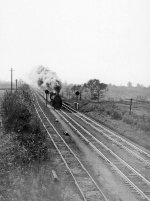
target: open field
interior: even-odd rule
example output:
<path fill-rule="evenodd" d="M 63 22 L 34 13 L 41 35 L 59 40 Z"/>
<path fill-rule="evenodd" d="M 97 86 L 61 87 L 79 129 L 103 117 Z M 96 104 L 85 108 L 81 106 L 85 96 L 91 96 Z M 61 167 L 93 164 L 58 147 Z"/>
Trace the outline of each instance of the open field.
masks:
<path fill-rule="evenodd" d="M 150 88 L 148 87 L 149 88 L 141 87 L 133 87 L 117 86 L 108 86 L 108 90 L 105 94 L 106 97 L 109 98 L 111 97 L 112 98 L 116 100 L 116 99 L 120 100 L 118 99 L 128 99 L 126 98 L 131 99 L 129 98 L 138 99 L 145 99 L 150 100 Z"/>
<path fill-rule="evenodd" d="M 140 116 L 144 116 L 148 118 L 150 117 L 150 103 L 140 102 L 142 103 L 138 102 L 133 102 L 131 107 L 131 111 L 136 114 Z M 128 104 L 123 104 L 119 103 L 121 104 L 118 103 L 118 107 L 121 109 L 119 110 L 128 111 L 130 110 L 130 105 Z"/>
<path fill-rule="evenodd" d="M 3 88 L 10 88 L 11 86 L 10 82 L 2 81 L 0 81 L 0 89 Z M 13 84 L 14 84 L 14 83 L 13 82 Z"/>

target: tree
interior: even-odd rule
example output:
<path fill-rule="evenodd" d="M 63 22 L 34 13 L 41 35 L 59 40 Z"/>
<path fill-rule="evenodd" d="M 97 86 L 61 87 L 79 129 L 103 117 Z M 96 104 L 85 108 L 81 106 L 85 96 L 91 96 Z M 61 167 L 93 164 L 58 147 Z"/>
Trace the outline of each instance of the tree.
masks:
<path fill-rule="evenodd" d="M 65 92 L 68 99 L 72 98 L 71 97 L 71 86 L 70 85 L 66 85 L 65 88 Z"/>
<path fill-rule="evenodd" d="M 71 88 L 72 93 L 75 94 L 76 90 L 76 85 L 73 85 Z"/>
<path fill-rule="evenodd" d="M 91 97 L 92 99 L 96 94 L 98 101 L 99 103 L 100 94 L 103 94 L 104 90 L 106 90 L 107 86 L 107 84 L 101 83 L 100 82 L 98 79 L 93 79 L 89 80 L 85 86 L 89 88 L 90 89 Z"/>
<path fill-rule="evenodd" d="M 73 93 L 74 95 L 76 91 L 79 91 L 80 95 L 80 101 L 82 98 L 82 92 L 84 88 L 84 85 L 73 85 L 71 89 L 71 90 Z"/>
<path fill-rule="evenodd" d="M 141 84 L 137 83 L 136 87 L 138 88 L 142 88 L 145 87 Z"/>
<path fill-rule="evenodd" d="M 132 87 L 132 83 L 130 82 L 128 82 L 127 85 L 127 87 L 131 88 Z"/>
<path fill-rule="evenodd" d="M 99 80 L 94 79 L 90 79 L 87 83 L 86 86 L 90 89 L 91 97 L 92 98 L 97 84 L 99 83 Z"/>
<path fill-rule="evenodd" d="M 100 83 L 100 89 L 103 90 L 107 90 L 107 87 L 108 85 L 104 83 Z"/>
<path fill-rule="evenodd" d="M 43 84 L 43 79 L 41 78 L 39 78 L 37 82 L 39 87 L 40 86 Z"/>

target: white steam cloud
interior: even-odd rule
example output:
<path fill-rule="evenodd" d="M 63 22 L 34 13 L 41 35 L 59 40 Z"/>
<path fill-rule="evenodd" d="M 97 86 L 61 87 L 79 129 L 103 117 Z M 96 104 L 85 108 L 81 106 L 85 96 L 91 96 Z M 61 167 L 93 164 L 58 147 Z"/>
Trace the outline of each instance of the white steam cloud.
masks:
<path fill-rule="evenodd" d="M 37 67 L 33 69 L 33 70 L 30 75 L 30 78 L 33 85 L 40 88 L 44 89 L 48 89 L 50 91 L 54 91 L 54 90 L 59 93 L 59 92 L 61 88 L 61 82 L 58 77 L 56 73 L 45 67 L 41 65 Z"/>

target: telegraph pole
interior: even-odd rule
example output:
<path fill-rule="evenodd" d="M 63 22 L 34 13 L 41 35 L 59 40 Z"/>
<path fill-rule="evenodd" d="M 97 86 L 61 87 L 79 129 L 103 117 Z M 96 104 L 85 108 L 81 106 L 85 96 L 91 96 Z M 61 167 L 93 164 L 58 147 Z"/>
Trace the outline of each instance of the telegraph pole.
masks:
<path fill-rule="evenodd" d="M 49 91 L 47 90 L 45 90 L 46 98 L 46 108 L 47 106 L 47 97 L 49 93 Z"/>
<path fill-rule="evenodd" d="M 131 115 L 131 111 L 132 101 L 133 99 L 131 97 L 130 102 L 130 110 L 129 114 Z"/>
<path fill-rule="evenodd" d="M 16 92 L 17 90 L 17 78 L 16 80 Z"/>
<path fill-rule="evenodd" d="M 11 91 L 12 93 L 13 85 L 13 69 L 11 68 L 10 72 L 11 70 Z"/>

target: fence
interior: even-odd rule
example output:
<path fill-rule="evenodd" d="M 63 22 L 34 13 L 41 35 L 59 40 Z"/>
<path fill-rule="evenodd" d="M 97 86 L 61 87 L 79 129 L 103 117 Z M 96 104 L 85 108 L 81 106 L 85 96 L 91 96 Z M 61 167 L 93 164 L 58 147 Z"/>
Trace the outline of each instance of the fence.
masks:
<path fill-rule="evenodd" d="M 131 98 L 132 99 L 122 99 L 118 100 L 112 99 L 107 100 L 103 99 L 99 102 L 92 100 L 92 101 L 90 100 L 91 103 L 104 104 L 110 103 L 110 104 L 112 103 L 126 106 L 129 111 L 129 114 L 131 114 L 133 107 L 135 110 L 135 108 L 139 109 L 137 108 L 142 108 L 146 110 L 149 109 L 149 114 L 150 112 L 150 101 L 144 100 L 139 100 Z"/>

